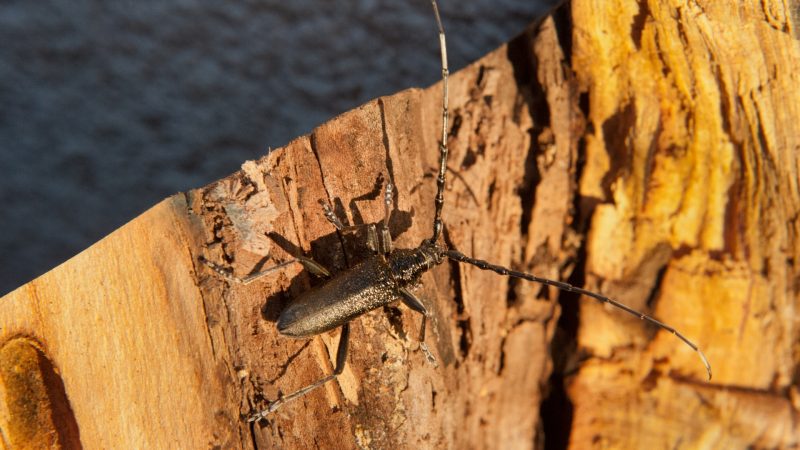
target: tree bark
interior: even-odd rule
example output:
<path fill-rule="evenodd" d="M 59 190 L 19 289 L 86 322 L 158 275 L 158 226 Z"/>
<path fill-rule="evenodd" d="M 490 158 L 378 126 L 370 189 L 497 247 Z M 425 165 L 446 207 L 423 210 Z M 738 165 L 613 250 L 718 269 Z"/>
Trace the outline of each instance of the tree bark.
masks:
<path fill-rule="evenodd" d="M 390 228 L 396 248 L 414 248 L 431 233 L 440 130 L 441 86 L 404 91 L 351 110 L 212 185 L 169 198 L 75 258 L 0 300 L 0 360 L 17 371 L 0 370 L 0 427 L 7 443 L 55 436 L 62 447 L 118 447 L 371 448 L 786 448 L 798 446 L 797 345 L 799 193 L 796 125 L 799 116 L 798 45 L 788 6 L 776 0 L 668 2 L 656 0 L 576 1 L 557 15 L 451 77 L 448 182 L 444 211 L 445 243 L 467 255 L 599 291 L 678 328 L 705 351 L 715 370 L 711 384 L 697 356 L 677 338 L 596 301 L 447 261 L 426 274 L 417 293 L 432 314 L 427 339 L 439 366 L 428 365 L 417 344 L 420 315 L 394 304 L 353 320 L 347 366 L 338 379 L 251 426 L 241 416 L 332 372 L 339 332 L 296 341 L 278 334 L 274 321 L 291 298 L 321 283 L 294 265 L 244 286 L 226 281 L 200 262 L 201 257 L 245 276 L 304 253 L 336 273 L 368 255 L 363 232 L 336 233 L 317 202 L 329 202 L 348 225 L 382 220 L 382 192 L 388 180 L 396 186 Z M 18 407 L 34 396 L 38 413 Z"/>
<path fill-rule="evenodd" d="M 581 303 L 578 343 L 592 357 L 585 361 L 568 385 L 574 408 L 571 448 L 791 448 L 799 446 L 797 385 L 798 349 L 798 212 L 800 208 L 798 169 L 800 85 L 796 76 L 800 53 L 788 3 L 779 1 L 649 1 L 573 2 L 572 64 L 582 92 L 589 93 L 585 155 L 579 193 L 582 203 L 593 203 L 586 241 L 587 284 L 654 314 L 690 335 L 706 353 L 714 368 L 714 382 L 706 383 L 693 353 L 666 333 L 657 333 L 633 321 L 617 319 L 592 302 Z"/>
<path fill-rule="evenodd" d="M 434 315 L 427 335 L 440 366 L 427 364 L 417 345 L 420 316 L 399 305 L 376 310 L 352 322 L 349 362 L 339 381 L 284 407 L 275 416 L 253 428 L 259 446 L 307 447 L 311 442 L 323 448 L 529 448 L 536 442 L 542 389 L 551 371 L 548 349 L 558 317 L 557 293 L 467 266 L 445 263 L 426 274 L 417 293 Z M 300 253 L 307 254 L 336 273 L 367 255 L 363 235 L 336 232 L 323 215 L 318 200 L 329 201 L 346 224 L 372 223 L 383 218 L 382 192 L 389 179 L 397 188 L 390 227 L 397 248 L 414 248 L 431 235 L 441 118 L 441 85 L 424 90 L 410 90 L 371 102 L 339 117 L 260 160 L 244 164 L 243 171 L 209 187 L 191 201 L 193 211 L 202 211 L 208 239 L 203 254 L 212 261 L 232 267 L 240 277 Z M 534 40 L 532 32 L 450 77 L 449 181 L 444 212 L 445 239 L 452 247 L 472 256 L 559 279 L 578 248 L 570 225 L 574 200 L 577 145 L 582 125 L 574 83 L 568 79 L 552 21 Z M 243 413 L 330 374 L 338 340 L 338 330 L 310 340 L 291 340 L 279 335 L 273 323 L 285 302 L 317 283 L 296 267 L 246 286 L 229 285 L 209 271 L 201 270 L 202 285 L 218 291 L 203 298 L 225 299 L 226 331 L 235 365 L 242 368 Z"/>

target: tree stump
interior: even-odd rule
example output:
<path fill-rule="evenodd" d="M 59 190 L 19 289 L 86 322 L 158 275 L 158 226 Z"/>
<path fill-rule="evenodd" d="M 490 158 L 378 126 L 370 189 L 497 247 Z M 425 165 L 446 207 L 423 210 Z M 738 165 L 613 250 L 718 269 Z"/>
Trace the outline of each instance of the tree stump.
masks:
<path fill-rule="evenodd" d="M 797 152 L 800 140 L 792 131 L 800 116 L 800 86 L 796 74 L 800 53 L 789 8 L 777 0 L 671 2 L 655 0 L 580 1 L 451 77 L 448 183 L 444 213 L 446 243 L 467 255 L 600 291 L 678 328 L 703 348 L 715 370 L 710 384 L 696 355 L 677 338 L 596 301 L 450 262 L 427 273 L 417 294 L 433 314 L 427 340 L 440 365 L 427 364 L 417 342 L 419 315 L 394 304 L 353 321 L 348 365 L 341 377 L 251 426 L 240 416 L 331 372 L 339 331 L 300 341 L 278 335 L 274 321 L 291 298 L 321 282 L 294 265 L 244 286 L 227 282 L 199 261 L 202 257 L 243 276 L 304 253 L 336 273 L 367 255 L 363 233 L 337 233 L 324 217 L 318 201 L 328 202 L 349 225 L 382 220 L 382 190 L 389 179 L 396 187 L 390 228 L 397 248 L 414 248 L 431 233 L 440 122 L 441 86 L 409 90 L 376 100 L 340 116 L 210 186 L 172 196 L 69 261 L 0 300 L 0 425 L 5 447 L 119 448 L 123 447 L 320 448 L 783 448 L 798 446 L 797 323 L 800 196 Z"/>
<path fill-rule="evenodd" d="M 573 2 L 572 63 L 581 91 L 588 93 L 585 165 L 581 174 L 579 198 L 592 209 L 585 247 L 588 284 L 654 314 L 695 338 L 714 366 L 714 382 L 705 383 L 694 356 L 668 335 L 601 312 L 602 306 L 588 302 L 581 303 L 578 345 L 590 355 L 567 388 L 574 407 L 570 448 L 786 448 L 799 446 L 797 385 L 798 343 L 797 319 L 800 191 L 798 185 L 800 136 L 795 132 L 800 106 L 800 85 L 796 76 L 800 53 L 788 3 L 768 0 L 735 2 L 700 1 L 692 2 L 649 1 Z"/>

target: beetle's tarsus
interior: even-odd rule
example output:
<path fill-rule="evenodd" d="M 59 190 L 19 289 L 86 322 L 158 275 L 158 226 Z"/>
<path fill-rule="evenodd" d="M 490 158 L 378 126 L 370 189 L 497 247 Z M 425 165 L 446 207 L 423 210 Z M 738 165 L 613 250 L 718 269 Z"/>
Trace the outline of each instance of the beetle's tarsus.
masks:
<path fill-rule="evenodd" d="M 432 353 L 430 351 L 426 343 L 424 342 L 420 342 L 420 348 L 424 354 L 427 361 L 430 364 L 435 368 L 439 367 L 438 366 L 438 363 L 436 359 Z"/>

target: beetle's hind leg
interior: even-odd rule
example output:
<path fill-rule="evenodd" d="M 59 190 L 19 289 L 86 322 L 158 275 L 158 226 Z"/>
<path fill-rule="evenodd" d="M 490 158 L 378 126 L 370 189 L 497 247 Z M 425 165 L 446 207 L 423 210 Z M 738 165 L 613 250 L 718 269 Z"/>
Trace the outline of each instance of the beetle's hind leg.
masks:
<path fill-rule="evenodd" d="M 349 323 L 346 323 L 342 326 L 336 356 L 336 364 L 333 373 L 317 381 L 286 396 L 281 396 L 276 401 L 269 403 L 267 408 L 253 414 L 248 417 L 248 422 L 254 422 L 266 418 L 266 416 L 275 411 L 284 404 L 296 399 L 304 396 L 324 384 L 337 378 L 343 371 L 346 361 L 349 342 Z"/>

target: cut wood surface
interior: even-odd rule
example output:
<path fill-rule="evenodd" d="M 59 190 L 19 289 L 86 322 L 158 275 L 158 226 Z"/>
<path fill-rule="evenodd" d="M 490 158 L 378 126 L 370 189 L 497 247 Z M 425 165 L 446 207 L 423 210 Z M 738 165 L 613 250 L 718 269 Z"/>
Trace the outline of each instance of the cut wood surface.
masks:
<path fill-rule="evenodd" d="M 241 416 L 330 373 L 339 331 L 299 341 L 278 335 L 274 321 L 291 298 L 321 282 L 294 265 L 246 285 L 231 284 L 199 261 L 203 257 L 242 277 L 303 253 L 336 273 L 367 255 L 364 233 L 337 233 L 322 213 L 319 201 L 329 202 L 348 225 L 376 222 L 383 218 L 382 190 L 389 179 L 396 186 L 390 228 L 397 248 L 413 248 L 431 234 L 441 108 L 441 85 L 380 98 L 338 117 L 217 182 L 165 200 L 65 264 L 0 299 L 0 445 L 10 449 L 51 445 L 64 448 L 541 448 L 790 448 L 800 446 L 797 329 L 800 192 L 798 187 L 800 96 L 800 50 L 787 4 L 776 0 L 670 2 L 578 0 L 556 17 L 451 76 L 448 181 L 444 216 L 446 243 L 467 255 L 600 291 L 678 328 L 705 351 L 715 370 L 710 384 L 695 353 L 672 335 L 594 301 L 454 263 L 444 263 L 425 275 L 417 294 L 433 314 L 427 340 L 440 365 L 429 365 L 418 347 L 419 315 L 394 304 L 353 321 L 347 367 L 338 380 L 286 406 L 254 426 Z"/>

